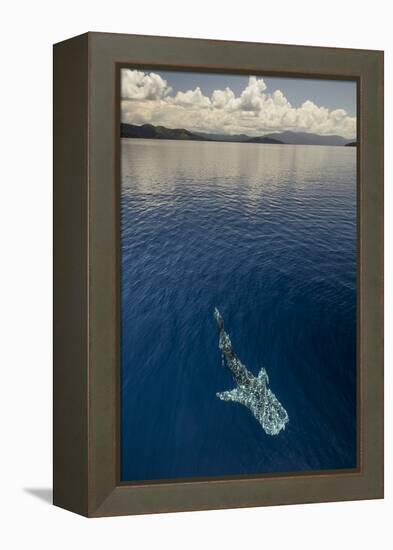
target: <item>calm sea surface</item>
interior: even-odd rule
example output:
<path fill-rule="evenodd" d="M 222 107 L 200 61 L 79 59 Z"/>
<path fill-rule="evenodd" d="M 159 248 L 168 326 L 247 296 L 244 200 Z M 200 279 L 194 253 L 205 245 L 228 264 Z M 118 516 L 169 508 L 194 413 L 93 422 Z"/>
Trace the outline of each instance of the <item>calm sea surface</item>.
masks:
<path fill-rule="evenodd" d="M 356 466 L 356 148 L 346 147 L 301 146 L 122 139 L 121 246 L 121 476 L 123 480 L 144 480 L 351 468 Z M 264 365 L 270 378 L 270 387 L 289 414 L 289 424 L 278 436 L 268 436 L 245 406 L 218 400 L 215 393 L 235 387 L 230 372 L 221 366 L 217 327 L 212 315 L 215 305 L 220 309 L 237 355 L 255 376 Z"/>

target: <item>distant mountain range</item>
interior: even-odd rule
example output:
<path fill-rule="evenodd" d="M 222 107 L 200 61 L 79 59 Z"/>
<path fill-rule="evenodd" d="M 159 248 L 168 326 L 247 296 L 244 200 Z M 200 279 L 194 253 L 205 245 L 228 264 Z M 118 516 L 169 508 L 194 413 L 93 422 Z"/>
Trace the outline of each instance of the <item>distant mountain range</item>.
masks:
<path fill-rule="evenodd" d="M 177 129 L 170 129 L 163 126 L 156 126 L 149 124 L 145 124 L 140 126 L 126 123 L 121 123 L 120 133 L 121 137 L 130 138 L 159 139 L 180 140 L 232 142 L 282 144 L 317 145 L 324 145 L 339 146 L 350 145 L 356 146 L 356 142 L 350 141 L 342 136 L 334 135 L 329 135 L 325 136 L 303 132 L 295 132 L 287 131 L 279 133 L 271 133 L 263 136 L 251 137 L 245 134 L 231 135 L 196 132 L 192 132 L 183 128 Z"/>
<path fill-rule="evenodd" d="M 150 124 L 146 124 L 139 126 L 125 123 L 121 123 L 121 137 L 132 138 L 159 139 L 182 140 L 205 141 L 229 141 L 234 142 L 238 141 L 247 142 L 270 143 L 282 144 L 280 140 L 271 137 L 263 136 L 255 138 L 246 135 L 236 136 L 227 136 L 212 134 L 206 134 L 191 132 L 185 129 L 170 129 L 163 126 L 155 126 Z"/>
<path fill-rule="evenodd" d="M 270 134 L 264 137 L 274 137 L 280 140 L 284 143 L 288 144 L 311 145 L 319 145 L 342 146 L 347 144 L 350 140 L 338 135 L 320 135 L 311 133 L 303 132 L 299 132 L 285 131 L 285 132 Z"/>
<path fill-rule="evenodd" d="M 219 134 L 200 132 L 193 132 L 196 134 L 205 138 L 209 140 L 231 142 L 245 142 L 249 140 L 250 138 L 251 137 L 245 134 Z"/>
<path fill-rule="evenodd" d="M 131 124 L 121 123 L 121 137 L 134 138 L 159 139 L 186 140 L 192 140 L 205 141 L 205 138 L 197 135 L 185 129 L 170 129 L 163 126 L 154 126 L 149 124 L 145 124 L 141 126 Z"/>

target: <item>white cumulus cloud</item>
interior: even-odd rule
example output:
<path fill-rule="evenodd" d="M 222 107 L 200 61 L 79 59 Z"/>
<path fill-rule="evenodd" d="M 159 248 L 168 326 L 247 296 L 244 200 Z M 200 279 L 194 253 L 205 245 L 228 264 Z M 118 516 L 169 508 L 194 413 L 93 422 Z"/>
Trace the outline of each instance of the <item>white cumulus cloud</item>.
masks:
<path fill-rule="evenodd" d="M 315 133 L 323 135 L 336 134 L 352 139 L 356 137 L 356 117 L 351 116 L 343 109 L 330 110 L 323 106 L 319 106 L 310 100 L 306 100 L 298 107 L 293 107 L 281 90 L 268 91 L 266 84 L 262 78 L 250 76 L 246 87 L 238 96 L 229 88 L 214 90 L 210 97 L 204 95 L 199 86 L 192 90 L 178 91 L 174 96 L 166 80 L 158 74 L 123 68 L 121 81 L 122 111 L 122 121 L 137 124 L 149 123 L 174 128 L 185 128 L 192 131 L 233 134 L 244 133 L 253 136 L 288 130 Z"/>
<path fill-rule="evenodd" d="M 248 85 L 243 91 L 237 103 L 238 108 L 244 111 L 261 111 L 263 107 L 266 98 L 266 94 L 262 93 L 266 90 L 266 85 L 263 79 L 258 79 L 254 76 L 250 76 Z"/>
<path fill-rule="evenodd" d="M 198 87 L 194 90 L 189 90 L 185 92 L 179 91 L 174 98 L 168 98 L 168 103 L 172 103 L 184 107 L 209 107 L 211 103 L 209 98 L 203 95 L 202 90 Z"/>
<path fill-rule="evenodd" d="M 139 100 L 143 99 L 154 100 L 163 97 L 168 94 L 171 90 L 167 83 L 161 76 L 155 73 L 145 74 L 144 72 L 136 70 L 123 69 L 121 75 L 121 95 L 122 99 Z"/>
<path fill-rule="evenodd" d="M 213 107 L 220 109 L 227 108 L 231 105 L 233 106 L 233 103 L 235 99 L 235 95 L 232 90 L 228 87 L 224 90 L 214 90 L 213 94 L 211 99 Z"/>

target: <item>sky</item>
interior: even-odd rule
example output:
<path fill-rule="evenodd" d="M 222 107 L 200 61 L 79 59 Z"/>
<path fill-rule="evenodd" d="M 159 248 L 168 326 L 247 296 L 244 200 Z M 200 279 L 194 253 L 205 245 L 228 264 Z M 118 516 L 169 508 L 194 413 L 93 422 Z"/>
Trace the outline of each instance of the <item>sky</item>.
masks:
<path fill-rule="evenodd" d="M 337 134 L 349 139 L 356 139 L 356 82 L 347 81 L 244 75 L 167 71 L 154 71 L 123 68 L 121 72 L 121 121 L 139 125 L 146 123 L 174 128 L 184 128 L 193 131 L 227 134 L 245 134 L 255 136 L 289 130 L 328 135 Z"/>

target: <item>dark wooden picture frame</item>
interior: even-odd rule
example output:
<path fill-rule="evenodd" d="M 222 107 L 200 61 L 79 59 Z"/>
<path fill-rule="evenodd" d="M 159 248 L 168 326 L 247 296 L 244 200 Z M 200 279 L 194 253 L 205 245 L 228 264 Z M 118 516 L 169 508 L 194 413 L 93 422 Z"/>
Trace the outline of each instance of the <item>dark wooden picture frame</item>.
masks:
<path fill-rule="evenodd" d="M 54 45 L 54 432 L 54 504 L 88 517 L 362 499 L 383 498 L 383 52 L 373 51 L 98 33 L 88 33 Z M 119 166 L 118 68 L 126 65 L 234 73 L 283 75 L 356 80 L 358 84 L 358 143 L 357 164 L 358 196 L 358 468 L 354 470 L 251 477 L 126 484 L 120 482 L 119 467 Z"/>

